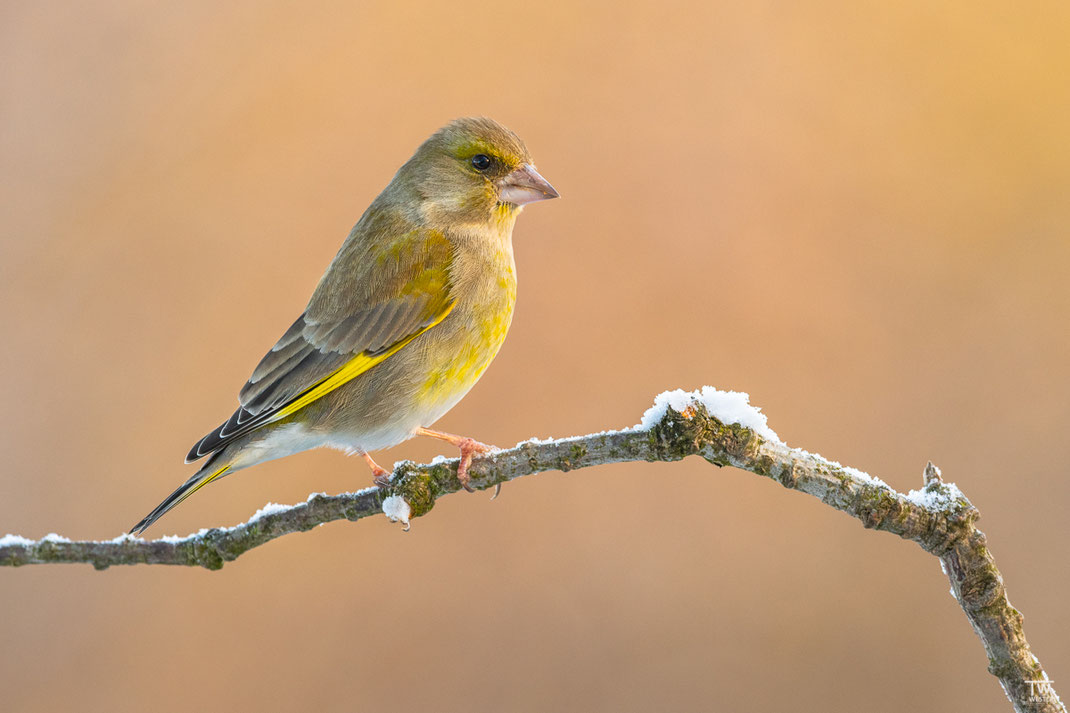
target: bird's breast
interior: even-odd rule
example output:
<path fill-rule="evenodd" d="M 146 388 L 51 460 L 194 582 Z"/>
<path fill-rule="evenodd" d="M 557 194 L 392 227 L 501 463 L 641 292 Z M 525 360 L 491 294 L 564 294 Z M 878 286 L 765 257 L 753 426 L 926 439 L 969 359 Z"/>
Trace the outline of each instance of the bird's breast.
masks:
<path fill-rule="evenodd" d="M 511 247 L 507 244 L 498 250 L 458 251 L 450 271 L 451 291 L 457 300 L 456 306 L 442 323 L 427 333 L 427 373 L 419 395 L 420 400 L 429 404 L 452 403 L 465 394 L 476 382 L 493 360 L 503 343 L 511 323 L 516 297 L 516 273 Z"/>

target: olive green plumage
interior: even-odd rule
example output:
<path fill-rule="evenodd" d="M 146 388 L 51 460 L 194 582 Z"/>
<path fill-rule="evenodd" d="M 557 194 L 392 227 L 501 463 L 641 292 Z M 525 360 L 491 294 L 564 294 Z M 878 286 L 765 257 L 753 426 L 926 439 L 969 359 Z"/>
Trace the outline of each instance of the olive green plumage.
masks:
<path fill-rule="evenodd" d="M 515 134 L 488 118 L 469 118 L 451 122 L 423 143 L 361 217 L 320 280 L 305 310 L 257 365 L 238 397 L 241 406 L 226 422 L 194 445 L 186 462 L 210 455 L 204 466 L 133 529 L 139 533 L 197 489 L 216 478 L 265 461 L 324 445 L 362 453 L 395 445 L 435 422 L 465 395 L 497 354 L 510 324 L 516 296 L 516 280 L 511 238 L 514 222 L 524 204 L 558 195 L 534 169 L 528 150 Z"/>

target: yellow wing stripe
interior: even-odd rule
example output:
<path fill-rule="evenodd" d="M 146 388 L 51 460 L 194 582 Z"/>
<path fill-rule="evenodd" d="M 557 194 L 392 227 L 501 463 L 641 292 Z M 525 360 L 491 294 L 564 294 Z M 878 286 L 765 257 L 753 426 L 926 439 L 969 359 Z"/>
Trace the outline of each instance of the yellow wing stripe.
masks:
<path fill-rule="evenodd" d="M 200 481 L 182 495 L 171 507 L 172 508 L 178 505 L 198 490 L 214 480 L 222 476 L 231 469 L 231 465 L 226 465 L 216 471 L 206 478 Z"/>
<path fill-rule="evenodd" d="M 375 366 L 397 352 L 419 336 L 444 320 L 452 310 L 456 302 L 448 304 L 444 311 L 425 327 L 391 346 L 386 351 L 373 355 L 363 353 L 357 356 L 304 392 L 296 399 L 282 408 L 272 416 L 271 421 L 276 421 L 291 415 Z"/>

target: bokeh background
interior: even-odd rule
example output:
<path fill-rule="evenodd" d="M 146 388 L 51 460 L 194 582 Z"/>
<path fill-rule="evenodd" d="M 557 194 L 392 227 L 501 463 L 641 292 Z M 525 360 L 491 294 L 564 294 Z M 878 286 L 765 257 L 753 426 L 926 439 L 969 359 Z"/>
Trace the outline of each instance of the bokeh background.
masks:
<path fill-rule="evenodd" d="M 1070 375 L 1070 82 L 1070 10 L 1064 2 L 645 3 L 293 3 L 231 2 L 4 3 L 0 12 L 0 393 L 0 532 L 110 539 L 132 524 L 191 472 L 181 461 L 189 445 L 229 414 L 253 365 L 297 314 L 352 223 L 421 140 L 453 116 L 486 113 L 518 131 L 564 198 L 527 209 L 514 234 L 521 290 L 511 335 L 492 369 L 439 427 L 505 446 L 532 436 L 569 435 L 634 424 L 660 390 L 706 384 L 749 392 L 784 440 L 876 474 L 901 490 L 917 487 L 930 458 L 974 500 L 1034 649 L 1055 681 L 1070 682 L 1070 524 Z M 5 711 L 373 710 L 494 711 L 922 711 L 1010 709 L 936 561 L 918 548 L 760 478 L 694 461 L 543 474 L 508 485 L 494 504 L 484 494 L 446 498 L 407 535 L 383 519 L 335 524 L 263 546 L 217 572 L 169 568 L 31 567 L 0 572 L 0 687 Z M 365 487 L 370 479 L 363 462 L 321 450 L 262 466 L 205 489 L 154 527 L 154 536 L 240 522 L 264 504 Z M 379 459 L 427 459 L 442 451 L 436 442 L 407 442 Z"/>

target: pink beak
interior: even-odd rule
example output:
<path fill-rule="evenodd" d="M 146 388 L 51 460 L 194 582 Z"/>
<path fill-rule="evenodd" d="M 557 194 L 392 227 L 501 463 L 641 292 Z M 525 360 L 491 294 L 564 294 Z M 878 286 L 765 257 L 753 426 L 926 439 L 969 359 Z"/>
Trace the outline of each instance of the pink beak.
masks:
<path fill-rule="evenodd" d="M 499 196 L 501 201 L 520 206 L 537 201 L 555 198 L 559 197 L 559 193 L 530 164 L 524 164 L 507 175 L 498 182 Z"/>

